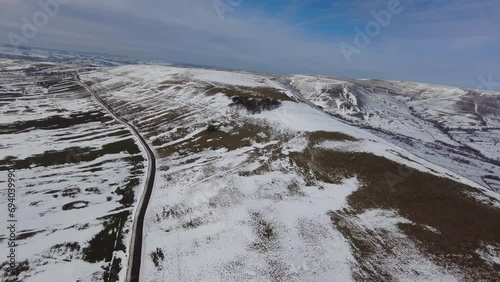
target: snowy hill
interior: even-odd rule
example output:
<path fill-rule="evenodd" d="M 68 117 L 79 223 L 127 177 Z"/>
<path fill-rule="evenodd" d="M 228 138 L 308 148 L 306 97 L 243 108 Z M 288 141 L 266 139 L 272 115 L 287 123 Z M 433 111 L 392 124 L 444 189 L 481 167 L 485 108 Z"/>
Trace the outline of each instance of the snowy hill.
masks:
<path fill-rule="evenodd" d="M 27 261 L 19 270 L 23 281 L 44 281 L 56 267 L 78 265 L 78 271 L 69 268 L 53 281 L 98 281 L 114 279 L 126 281 L 132 234 L 136 234 L 132 223 L 139 203 L 146 206 L 140 265 L 140 281 L 320 281 L 415 280 L 450 281 L 499 279 L 500 239 L 499 152 L 496 145 L 498 141 L 498 94 L 422 84 L 372 80 L 351 80 L 306 76 L 280 76 L 168 66 L 134 65 L 89 69 L 59 64 L 41 65 L 2 59 L 0 73 L 2 105 L 0 135 L 2 139 L 0 172 L 15 164 L 23 179 L 18 199 L 23 216 L 20 220 L 30 231 L 36 225 L 37 236 L 19 239 L 19 261 Z M 121 118 L 135 127 L 155 153 L 156 171 L 151 200 L 141 203 L 144 183 L 145 157 L 136 139 L 108 114 L 76 80 L 75 74 Z M 77 163 L 42 164 L 30 160 L 49 150 L 63 151 L 76 145 L 100 153 L 100 159 L 83 158 Z M 100 116 L 61 129 L 61 121 L 94 112 Z M 121 184 L 132 183 L 133 198 L 117 193 L 111 182 Z M 103 223 L 118 210 L 128 211 L 117 226 Z M 121 140 L 135 140 L 136 147 L 122 150 L 115 143 Z M 67 212 L 63 206 L 72 201 L 85 201 L 86 205 Z M 127 160 L 141 155 L 143 159 L 137 167 L 126 165 Z M 85 193 L 85 183 L 92 184 L 100 193 Z M 59 112 L 47 104 L 63 103 L 64 112 Z M 79 186 L 67 201 L 65 189 Z M 42 128 L 38 120 L 51 120 L 51 126 Z M 23 114 L 27 107 L 36 109 L 32 116 Z M 51 219 L 40 215 L 41 207 L 49 212 Z M 6 264 L 1 266 L 4 279 L 9 275 Z M 84 250 L 99 254 L 90 259 Z M 105 255 L 95 251 L 107 245 Z M 64 175 L 69 187 L 58 179 Z M 84 235 L 78 229 L 89 225 Z M 24 144 L 36 144 L 29 151 Z M 96 170 L 80 169 L 94 166 Z"/>
<path fill-rule="evenodd" d="M 374 80 L 346 80 L 301 76 L 292 77 L 292 85 L 298 89 L 304 98 L 337 117 L 353 125 L 365 128 L 371 132 L 402 147 L 419 156 L 471 179 L 493 191 L 500 191 L 500 145 L 500 93 L 418 83 Z"/>

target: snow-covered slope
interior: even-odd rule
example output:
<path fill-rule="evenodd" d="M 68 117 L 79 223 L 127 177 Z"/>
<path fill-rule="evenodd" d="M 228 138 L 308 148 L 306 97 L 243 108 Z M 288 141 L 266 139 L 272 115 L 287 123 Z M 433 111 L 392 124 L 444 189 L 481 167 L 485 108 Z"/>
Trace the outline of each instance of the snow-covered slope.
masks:
<path fill-rule="evenodd" d="M 83 74 L 81 79 L 91 85 L 108 104 L 138 128 L 146 136 L 158 155 L 158 172 L 153 196 L 148 209 L 141 277 L 145 281 L 329 281 L 336 276 L 340 281 L 374 279 L 397 280 L 451 280 L 482 278 L 493 273 L 491 258 L 498 257 L 498 240 L 470 231 L 483 239 L 461 236 L 449 243 L 446 237 L 468 224 L 467 214 L 473 209 L 476 227 L 491 224 L 499 218 L 499 202 L 496 194 L 483 190 L 481 186 L 451 171 L 429 162 L 362 129 L 351 126 L 305 103 L 299 102 L 292 89 L 278 78 L 249 74 L 208 70 L 149 66 L 124 66 Z M 259 100 L 267 95 L 282 101 L 279 107 L 261 111 L 248 111 L 234 103 L 244 96 Z M 479 253 L 486 254 L 476 268 L 446 259 L 438 260 L 441 255 L 479 258 Z M 433 249 L 425 231 L 436 237 L 436 245 L 448 243 L 459 250 Z M 489 227 L 488 234 L 500 234 L 496 227 Z M 435 192 L 447 199 L 445 204 L 435 197 Z M 219 129 L 206 130 L 210 124 Z M 439 219 L 433 217 L 434 212 L 442 215 Z M 453 220 L 463 223 L 450 225 Z M 459 248 L 462 243 L 471 246 Z"/>
<path fill-rule="evenodd" d="M 344 120 L 353 125 L 365 128 L 373 133 L 402 147 L 421 157 L 460 174 L 493 191 L 500 191 L 500 145 L 500 93 L 418 83 L 376 80 L 343 80 L 330 78 L 303 76 L 294 76 L 291 83 L 302 96 L 333 115 Z"/>

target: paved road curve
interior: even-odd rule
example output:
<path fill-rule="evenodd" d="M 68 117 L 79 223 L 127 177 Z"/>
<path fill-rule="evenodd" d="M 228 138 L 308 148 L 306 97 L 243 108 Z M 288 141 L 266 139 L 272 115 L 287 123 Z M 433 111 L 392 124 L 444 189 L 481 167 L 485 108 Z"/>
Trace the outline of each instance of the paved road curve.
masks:
<path fill-rule="evenodd" d="M 138 282 L 139 280 L 142 257 L 142 245 L 143 241 L 144 219 L 148 204 L 150 200 L 153 188 L 156 170 L 156 159 L 153 152 L 145 140 L 134 126 L 133 126 L 113 111 L 98 95 L 91 87 L 82 82 L 77 74 L 75 74 L 75 80 L 83 87 L 90 91 L 95 99 L 118 121 L 128 127 L 140 142 L 142 146 L 147 153 L 148 157 L 148 172 L 144 191 L 140 200 L 139 200 L 134 219 L 132 234 L 129 257 L 127 274 L 125 282 Z"/>

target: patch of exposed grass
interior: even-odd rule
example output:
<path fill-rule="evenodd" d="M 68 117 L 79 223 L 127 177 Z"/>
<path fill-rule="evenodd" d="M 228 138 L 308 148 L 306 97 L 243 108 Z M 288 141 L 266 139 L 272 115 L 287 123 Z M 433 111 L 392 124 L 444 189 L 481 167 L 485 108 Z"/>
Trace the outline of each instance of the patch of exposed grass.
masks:
<path fill-rule="evenodd" d="M 64 190 L 63 191 L 61 196 L 64 197 L 69 197 L 74 198 L 81 193 L 81 189 L 76 187 L 74 188 L 68 188 Z"/>
<path fill-rule="evenodd" d="M 393 281 L 395 280 L 385 267 L 383 261 L 385 258 L 392 257 L 394 251 L 391 247 L 391 243 L 389 239 L 387 242 L 382 241 L 378 238 L 388 238 L 382 233 L 375 233 L 371 230 L 365 230 L 353 222 L 354 217 L 345 211 L 331 212 L 328 213 L 335 227 L 347 240 L 350 246 L 353 251 L 353 255 L 356 260 L 356 264 L 352 266 L 353 270 L 353 278 L 357 281 Z"/>
<path fill-rule="evenodd" d="M 188 134 L 189 134 L 189 130 L 187 128 L 181 127 L 177 127 L 174 132 L 173 130 L 172 132 L 173 128 L 168 129 L 168 131 L 171 131 L 168 136 L 154 139 L 152 143 L 153 146 L 161 146 L 161 145 L 169 142 L 175 140 L 182 138 Z M 160 132 L 155 131 L 151 132 L 153 133 L 146 135 L 152 137 L 160 135 Z"/>
<path fill-rule="evenodd" d="M 155 251 L 150 254 L 151 257 L 156 268 L 161 270 L 162 269 L 161 264 L 165 259 L 165 256 L 162 249 L 158 248 Z"/>
<path fill-rule="evenodd" d="M 260 252 L 267 252 L 271 247 L 270 243 L 277 238 L 275 231 L 271 223 L 265 220 L 265 219 L 261 214 L 257 212 L 253 212 L 251 215 L 251 223 L 254 228 L 257 238 L 257 240 L 252 244 L 252 248 Z"/>
<path fill-rule="evenodd" d="M 232 124 L 233 128 L 232 132 L 227 132 L 220 130 L 212 132 L 203 131 L 195 135 L 189 139 L 157 150 L 161 158 L 168 156 L 178 152 L 181 156 L 185 156 L 205 150 L 216 150 L 221 148 L 225 148 L 228 150 L 234 150 L 246 147 L 251 146 L 253 140 L 255 140 L 257 135 L 262 132 L 267 132 L 270 130 L 267 126 L 250 123 L 246 123 L 242 124 Z M 263 141 L 270 141 L 269 137 L 261 139 Z"/>
<path fill-rule="evenodd" d="M 57 244 L 52 247 L 51 249 L 59 250 L 64 249 L 71 251 L 80 251 L 81 247 L 80 246 L 77 242 L 73 242 L 71 243 Z"/>
<path fill-rule="evenodd" d="M 284 144 L 292 139 L 293 135 L 281 132 L 276 134 L 256 136 L 257 143 L 264 143 L 270 141 L 277 141 L 277 143 L 268 145 L 262 148 L 257 148 L 251 152 L 248 153 L 248 164 L 257 161 L 260 163 L 260 166 L 250 171 L 239 171 L 238 174 L 245 177 L 257 175 L 262 175 L 274 171 L 279 170 L 285 174 L 289 172 L 287 168 L 271 168 L 273 162 L 287 159 L 288 157 L 282 151 Z M 261 160 L 264 155 L 266 158 L 265 160 Z"/>
<path fill-rule="evenodd" d="M 99 188 L 93 187 L 91 188 L 86 188 L 85 191 L 86 192 L 90 194 L 97 194 L 97 195 L 101 194 L 101 192 Z"/>
<path fill-rule="evenodd" d="M 338 132 L 316 131 L 308 133 L 308 139 L 311 145 L 315 145 L 320 144 L 325 141 L 358 141 L 358 139 L 346 134 Z"/>
<path fill-rule="evenodd" d="M 53 245 L 50 249 L 44 256 L 55 259 L 63 259 L 66 261 L 72 260 L 72 259 L 81 257 L 81 247 L 78 242 L 70 242 L 66 243 Z"/>
<path fill-rule="evenodd" d="M 123 242 L 124 237 L 122 229 L 130 214 L 130 211 L 125 211 L 103 218 L 103 229 L 88 242 L 88 246 L 83 248 L 83 259 L 88 262 L 95 263 L 103 261 L 106 262 L 111 262 L 114 251 L 125 251 L 125 246 Z"/>
<path fill-rule="evenodd" d="M 184 79 L 173 77 L 175 78 L 171 79 L 165 80 L 159 83 L 158 90 L 160 91 L 174 87 L 181 87 L 190 81 Z"/>
<path fill-rule="evenodd" d="M 122 268 L 122 263 L 121 265 L 122 259 L 120 258 L 115 258 L 111 264 L 104 267 L 104 272 L 102 277 L 103 281 L 110 282 L 114 282 L 119 281 L 119 274 Z"/>
<path fill-rule="evenodd" d="M 115 191 L 117 195 L 121 196 L 121 198 L 118 202 L 124 207 L 129 207 L 133 205 L 134 203 L 134 196 L 135 194 L 133 189 L 139 185 L 139 179 L 137 178 L 132 178 L 134 179 L 130 179 L 128 183 L 122 188 L 117 188 Z"/>
<path fill-rule="evenodd" d="M 37 234 L 45 232 L 45 230 L 39 230 L 37 231 L 27 231 L 19 232 L 16 238 L 17 241 L 22 240 L 30 238 L 36 235 Z"/>
<path fill-rule="evenodd" d="M 162 220 L 169 219 L 177 219 L 186 214 L 190 212 L 191 212 L 191 208 L 186 208 L 182 206 L 178 205 L 179 206 L 169 207 L 163 207 L 162 213 L 160 214 L 156 214 L 156 221 L 159 222 Z"/>
<path fill-rule="evenodd" d="M 144 132 L 151 132 L 146 135 L 146 137 L 150 137 L 160 135 L 155 131 L 160 127 L 165 124 L 169 124 L 176 120 L 180 117 L 186 114 L 187 109 L 183 108 L 178 109 L 174 110 L 162 114 L 157 117 L 151 119 L 146 122 L 140 122 L 139 125 L 140 130 Z"/>
<path fill-rule="evenodd" d="M 69 141 L 73 140 L 78 139 L 83 142 L 84 141 L 94 140 L 97 135 L 102 134 L 102 132 L 89 132 L 80 135 L 67 137 L 63 137 L 56 140 L 57 141 Z M 106 134 L 106 137 L 120 137 L 129 136 L 130 132 L 129 131 L 124 129 L 125 130 L 120 130 L 113 133 Z M 80 139 L 84 137 L 86 139 Z"/>
<path fill-rule="evenodd" d="M 140 151 L 134 140 L 132 138 L 112 143 L 106 144 L 100 149 L 95 149 L 87 147 L 72 147 L 57 151 L 47 151 L 41 154 L 31 156 L 23 160 L 18 160 L 11 156 L 0 161 L 0 171 L 8 170 L 9 168 L 13 167 L 19 170 L 22 169 L 28 169 L 31 165 L 49 167 L 49 166 L 93 161 L 102 156 L 109 154 L 116 154 L 122 152 L 127 152 L 132 155 L 140 153 Z"/>
<path fill-rule="evenodd" d="M 122 152 L 127 152 L 131 155 L 134 155 L 140 153 L 140 150 L 134 140 L 130 138 L 125 140 L 119 141 L 112 143 L 107 144 L 102 147 L 102 153 L 105 154 L 114 154 Z"/>
<path fill-rule="evenodd" d="M 65 211 L 70 210 L 76 209 L 80 209 L 88 207 L 89 202 L 85 201 L 76 201 L 63 205 L 62 209 Z"/>
<path fill-rule="evenodd" d="M 193 229 L 198 227 L 202 225 L 202 220 L 198 218 L 191 220 L 182 224 L 182 228 L 187 229 Z"/>

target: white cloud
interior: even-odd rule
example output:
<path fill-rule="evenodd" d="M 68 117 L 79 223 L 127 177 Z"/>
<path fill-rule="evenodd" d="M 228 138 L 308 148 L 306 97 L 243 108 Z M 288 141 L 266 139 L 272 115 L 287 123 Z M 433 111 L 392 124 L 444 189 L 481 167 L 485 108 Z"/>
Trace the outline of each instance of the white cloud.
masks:
<path fill-rule="evenodd" d="M 469 1 L 435 1 L 423 8 L 418 8 L 408 1 L 402 0 L 406 10 L 393 20 L 390 26 L 350 64 L 346 62 L 338 46 L 341 42 L 352 40 L 354 34 L 343 34 L 333 30 L 329 36 L 317 37 L 308 36 L 306 29 L 291 22 L 286 17 L 266 16 L 266 13 L 243 4 L 236 7 L 235 13 L 227 13 L 224 21 L 220 20 L 212 5 L 212 1 L 197 0 L 143 1 L 121 0 L 72 0 L 70 4 L 61 8 L 60 13 L 50 21 L 30 43 L 43 47 L 125 54 L 153 58 L 160 58 L 171 61 L 248 69 L 262 71 L 288 73 L 322 73 L 348 77 L 379 77 L 397 79 L 417 80 L 474 86 L 475 80 L 484 71 L 493 70 L 500 62 L 498 56 L 484 61 L 481 67 L 462 53 L 453 60 L 446 53 L 461 52 L 470 48 L 480 48 L 489 44 L 498 44 L 499 6 L 497 0 Z M 11 5 L 0 2 L 0 35 L 20 31 L 23 16 L 30 18 L 39 8 L 37 2 L 19 0 L 17 4 Z M 370 19 L 370 9 L 383 9 L 388 1 L 357 1 L 349 5 L 347 15 L 334 14 L 336 10 L 325 11 L 326 19 L 341 17 L 348 23 L 361 24 Z M 430 77 L 430 64 L 437 68 L 455 69 L 446 77 Z M 306 4 L 294 2 L 290 11 L 297 13 Z M 486 10 L 490 15 L 485 17 L 481 12 Z M 8 43 L 4 35 L 0 41 Z"/>

